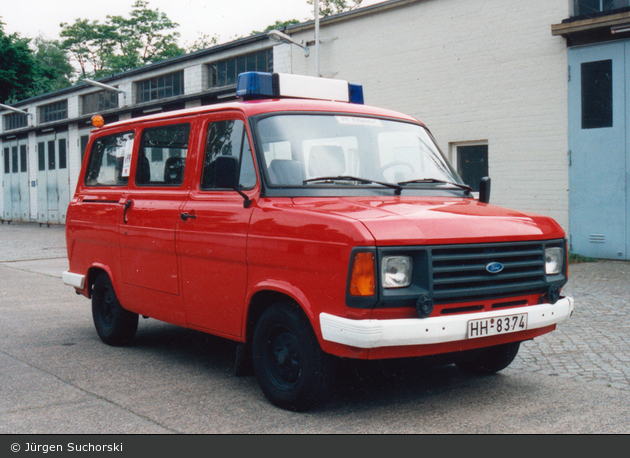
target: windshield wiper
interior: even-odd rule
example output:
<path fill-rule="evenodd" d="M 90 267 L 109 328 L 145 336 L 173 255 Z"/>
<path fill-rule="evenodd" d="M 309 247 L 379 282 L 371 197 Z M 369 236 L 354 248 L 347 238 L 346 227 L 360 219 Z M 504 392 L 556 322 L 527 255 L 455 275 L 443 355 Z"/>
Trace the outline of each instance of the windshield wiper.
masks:
<path fill-rule="evenodd" d="M 303 184 L 322 181 L 324 182 L 343 181 L 357 181 L 366 184 L 377 184 L 386 187 L 394 189 L 396 195 L 400 195 L 402 190 L 402 186 L 392 183 L 383 182 L 351 176 L 342 175 L 344 176 L 331 176 L 319 177 L 308 179 L 303 181 Z"/>
<path fill-rule="evenodd" d="M 435 183 L 444 184 L 455 186 L 465 190 L 470 193 L 473 190 L 470 186 L 463 184 L 448 181 L 432 178 L 426 178 L 424 179 L 419 179 L 400 182 L 399 181 L 398 185 L 403 186 L 409 184 Z"/>

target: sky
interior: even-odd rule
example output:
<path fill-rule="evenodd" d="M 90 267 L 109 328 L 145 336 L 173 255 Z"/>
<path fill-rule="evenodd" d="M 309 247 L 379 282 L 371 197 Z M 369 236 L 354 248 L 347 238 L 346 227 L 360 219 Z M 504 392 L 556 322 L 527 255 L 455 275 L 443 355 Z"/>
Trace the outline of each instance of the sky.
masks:
<path fill-rule="evenodd" d="M 210 37 L 217 35 L 221 44 L 248 35 L 255 30 L 261 31 L 278 20 L 284 21 L 296 18 L 301 22 L 313 19 L 313 6 L 308 4 L 306 0 L 149 0 L 148 9 L 158 9 L 180 26 L 175 30 L 180 33 L 179 46 L 185 47 L 204 34 Z M 6 34 L 19 33 L 22 38 L 34 38 L 40 35 L 49 40 L 58 39 L 62 22 L 72 23 L 77 19 L 105 21 L 108 15 L 128 17 L 136 0 L 106 0 L 102 1 L 70 0 L 3 0 L 0 9 L 0 20 L 5 23 L 4 30 Z M 369 6 L 386 0 L 363 0 L 362 6 Z"/>

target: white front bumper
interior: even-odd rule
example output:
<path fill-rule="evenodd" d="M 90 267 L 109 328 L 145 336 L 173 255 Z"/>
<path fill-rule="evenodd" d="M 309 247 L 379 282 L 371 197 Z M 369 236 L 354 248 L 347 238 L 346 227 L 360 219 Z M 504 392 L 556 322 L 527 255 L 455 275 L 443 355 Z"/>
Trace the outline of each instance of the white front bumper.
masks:
<path fill-rule="evenodd" d="M 466 314 L 441 317 L 380 320 L 356 320 L 344 318 L 324 313 L 320 313 L 320 323 L 322 335 L 325 340 L 360 348 L 372 348 L 396 346 L 419 345 L 453 342 L 467 339 L 467 327 L 470 320 L 491 318 L 522 313 L 528 313 L 528 330 L 540 328 L 559 323 L 571 316 L 574 306 L 574 300 L 569 297 L 563 297 L 554 304 L 546 303 L 538 305 L 513 308 L 497 311 Z"/>

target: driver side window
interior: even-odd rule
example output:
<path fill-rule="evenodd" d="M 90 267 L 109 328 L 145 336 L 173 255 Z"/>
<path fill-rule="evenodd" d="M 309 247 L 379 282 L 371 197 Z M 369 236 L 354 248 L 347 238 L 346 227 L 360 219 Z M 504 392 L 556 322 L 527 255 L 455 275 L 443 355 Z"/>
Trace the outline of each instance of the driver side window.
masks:
<path fill-rule="evenodd" d="M 239 162 L 239 188 L 249 189 L 256 185 L 256 174 L 252 154 L 244 123 L 240 120 L 225 120 L 211 123 L 207 127 L 206 143 L 201 182 L 201 190 L 219 189 L 215 165 L 218 158 L 223 156 L 232 157 Z"/>

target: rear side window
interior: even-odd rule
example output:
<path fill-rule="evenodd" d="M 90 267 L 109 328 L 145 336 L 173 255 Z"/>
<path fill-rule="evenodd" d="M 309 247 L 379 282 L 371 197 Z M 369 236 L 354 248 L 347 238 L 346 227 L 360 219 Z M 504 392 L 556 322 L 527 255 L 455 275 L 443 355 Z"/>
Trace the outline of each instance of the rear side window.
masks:
<path fill-rule="evenodd" d="M 128 183 L 129 169 L 133 147 L 134 132 L 126 132 L 99 138 L 93 143 L 91 150 L 85 178 L 85 186 L 124 186 Z"/>
<path fill-rule="evenodd" d="M 178 124 L 144 129 L 141 138 L 135 179 L 136 185 L 161 186 L 180 186 L 183 182 L 185 166 L 188 153 L 189 138 L 191 128 L 190 124 Z"/>
<path fill-rule="evenodd" d="M 255 186 L 256 182 L 256 175 L 251 151 L 245 127 L 244 122 L 240 120 L 226 120 L 212 123 L 208 126 L 201 184 L 201 189 L 218 189 L 216 184 L 217 180 L 214 164 L 218 156 L 231 156 L 237 159 L 239 163 L 239 188 L 251 188 Z"/>

